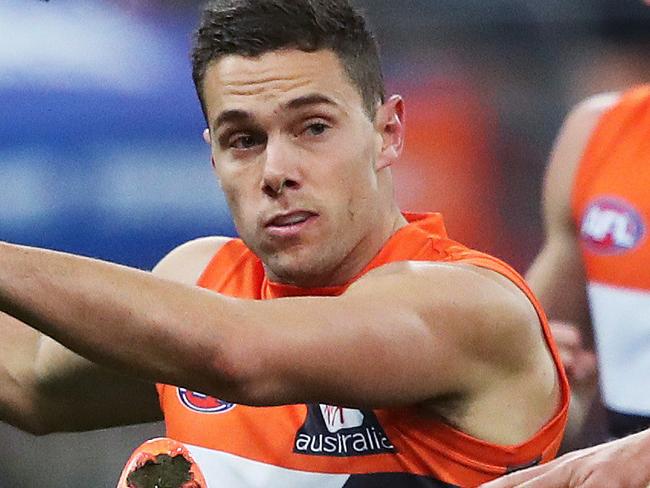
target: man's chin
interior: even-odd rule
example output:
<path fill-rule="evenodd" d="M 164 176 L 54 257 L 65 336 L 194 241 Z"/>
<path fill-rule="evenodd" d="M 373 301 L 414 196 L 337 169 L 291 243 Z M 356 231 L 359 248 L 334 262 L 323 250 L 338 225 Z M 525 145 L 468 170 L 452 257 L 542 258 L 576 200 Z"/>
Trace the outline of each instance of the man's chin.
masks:
<path fill-rule="evenodd" d="M 272 281 L 304 287 L 312 287 L 319 286 L 316 283 L 324 270 L 322 257 L 303 252 L 301 253 L 286 253 L 276 254 L 265 263 L 265 267 L 267 274 Z"/>
<path fill-rule="evenodd" d="M 296 263 L 282 263 L 274 262 L 264 267 L 270 280 L 275 282 L 305 287 L 307 282 L 313 279 L 313 275 L 309 270 L 309 269 Z"/>

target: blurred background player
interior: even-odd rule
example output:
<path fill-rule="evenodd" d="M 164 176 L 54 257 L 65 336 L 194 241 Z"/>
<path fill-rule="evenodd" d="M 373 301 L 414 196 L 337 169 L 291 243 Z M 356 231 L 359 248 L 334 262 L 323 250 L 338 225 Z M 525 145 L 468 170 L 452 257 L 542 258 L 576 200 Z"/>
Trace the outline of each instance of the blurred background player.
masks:
<path fill-rule="evenodd" d="M 568 119 L 555 149 L 545 182 L 544 204 L 547 239 L 544 247 L 528 274 L 529 281 L 541 296 L 550 317 L 565 321 L 556 325 L 556 333 L 565 346 L 565 363 L 575 381 L 577 425 L 585 416 L 593 393 L 588 384 L 593 378 L 594 364 L 590 355 L 584 348 L 589 345 L 591 334 L 589 324 L 593 325 L 603 403 L 606 408 L 607 429 L 609 437 L 620 437 L 650 426 L 650 397 L 642 386 L 650 368 L 650 350 L 645 347 L 650 338 L 650 314 L 646 312 L 650 303 L 650 275 L 645 264 L 650 260 L 650 241 L 647 237 L 650 220 L 650 207 L 645 186 L 650 174 L 645 174 L 650 162 L 650 87 L 642 86 L 625 93 L 596 96 L 580 105 Z M 574 331 L 571 324 L 580 324 Z"/>
<path fill-rule="evenodd" d="M 635 434 L 650 425 L 650 398 L 646 386 L 650 365 L 650 244 L 649 236 L 650 206 L 647 184 L 650 179 L 650 85 L 643 85 L 620 94 L 605 94 L 585 101 L 569 116 L 559 136 L 545 179 L 544 204 L 547 237 L 545 245 L 528 274 L 529 281 L 541 298 L 549 315 L 566 321 L 555 323 L 555 333 L 564 353 L 562 357 L 574 385 L 570 435 L 569 444 L 576 444 L 595 392 L 594 365 L 584 337 L 592 336 L 587 325 L 592 324 L 608 437 L 621 440 L 569 453 L 548 465 L 514 474 L 487 486 L 503 488 L 513 486 L 550 487 L 624 486 L 631 488 L 645 488 L 650 482 L 648 463 L 650 430 Z"/>
<path fill-rule="evenodd" d="M 645 488 L 650 482 L 647 454 L 650 442 L 649 419 L 650 401 L 645 384 L 650 365 L 650 350 L 646 347 L 650 330 L 648 308 L 650 276 L 647 271 L 650 252 L 647 235 L 650 216 L 650 202 L 645 188 L 650 174 L 650 85 L 645 84 L 621 93 L 603 94 L 584 101 L 569 115 L 558 138 L 545 179 L 544 203 L 546 243 L 528 274 L 529 281 L 540 295 L 550 316 L 559 319 L 552 326 L 574 389 L 566 448 L 579 447 L 596 439 L 593 434 L 601 429 L 585 422 L 599 421 L 592 404 L 599 386 L 604 407 L 603 437 L 620 439 L 569 453 L 547 465 L 516 473 L 490 484 L 490 488 L 505 488 L 517 486 L 548 487 L 626 486 L 632 488 Z M 598 361 L 599 383 L 595 378 L 594 345 Z"/>

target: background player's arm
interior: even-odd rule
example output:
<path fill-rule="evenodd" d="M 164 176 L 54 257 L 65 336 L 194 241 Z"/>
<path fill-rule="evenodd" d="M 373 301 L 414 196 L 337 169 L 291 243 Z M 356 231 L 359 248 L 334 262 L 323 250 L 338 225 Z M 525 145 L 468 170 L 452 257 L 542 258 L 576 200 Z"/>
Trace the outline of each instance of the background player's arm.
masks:
<path fill-rule="evenodd" d="M 579 242 L 579 231 L 576 227 L 572 214 L 571 201 L 576 172 L 590 137 L 603 113 L 616 102 L 618 94 L 605 94 L 589 99 L 577 106 L 567 118 L 557 139 L 545 177 L 542 203 L 545 229 L 545 244 L 527 274 L 527 280 L 544 307 L 551 321 L 551 325 L 573 388 L 571 411 L 566 437 L 570 444 L 581 428 L 587 412 L 596 392 L 595 366 L 593 354 L 586 350 L 592 348 L 592 335 L 586 291 L 585 275 Z"/>
<path fill-rule="evenodd" d="M 152 383 L 125 376 L 88 361 L 55 341 L 8 315 L 0 313 L 0 419 L 33 433 L 41 434 L 56 431 L 79 431 L 158 420 L 161 414 L 156 392 Z M 190 284 L 194 283 L 208 260 L 223 242 L 219 239 L 202 239 L 177 249 L 159 263 L 154 272 L 162 276 Z M 176 261 L 182 255 L 185 267 L 179 268 L 168 265 L 169 261 Z"/>
<path fill-rule="evenodd" d="M 556 410 L 557 380 L 533 307 L 521 291 L 497 273 L 465 265 L 419 263 L 395 263 L 369 274 L 340 297 L 312 297 L 259 301 L 228 298 L 205 290 L 153 277 L 148 273 L 71 255 L 2 244 L 0 248 L 0 305 L 2 309 L 39 329 L 93 361 L 147 380 L 176 384 L 241 403 L 268 405 L 316 400 L 340 405 L 369 406 L 412 404 L 444 396 L 470 404 L 479 397 L 493 409 L 505 411 L 529 387 L 539 403 L 539 418 L 547 419 Z M 171 257 L 166 265 L 180 270 L 184 263 Z M 535 420 L 535 426 L 518 431 L 529 435 L 540 426 Z"/>

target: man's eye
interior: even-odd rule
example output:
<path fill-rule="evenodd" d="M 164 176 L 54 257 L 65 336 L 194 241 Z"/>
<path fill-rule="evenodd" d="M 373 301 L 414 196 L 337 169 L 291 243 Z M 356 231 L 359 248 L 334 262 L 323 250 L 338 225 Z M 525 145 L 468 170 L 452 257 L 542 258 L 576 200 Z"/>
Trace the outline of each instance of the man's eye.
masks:
<path fill-rule="evenodd" d="M 321 135 L 329 129 L 328 125 L 324 123 L 314 123 L 309 125 L 306 129 L 306 130 L 310 135 L 314 135 L 316 136 Z"/>
<path fill-rule="evenodd" d="M 236 149 L 248 149 L 252 148 L 261 143 L 260 137 L 250 134 L 246 134 L 232 137 L 229 142 L 229 147 Z"/>

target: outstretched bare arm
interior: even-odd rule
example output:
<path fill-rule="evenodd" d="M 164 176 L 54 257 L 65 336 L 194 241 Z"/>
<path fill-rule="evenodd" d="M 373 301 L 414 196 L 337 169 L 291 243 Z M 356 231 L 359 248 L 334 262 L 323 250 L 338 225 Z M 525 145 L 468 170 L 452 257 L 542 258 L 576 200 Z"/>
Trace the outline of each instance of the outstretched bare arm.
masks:
<path fill-rule="evenodd" d="M 494 272 L 467 265 L 398 262 L 369 273 L 340 297 L 308 297 L 260 301 L 236 299 L 153 276 L 149 273 L 63 253 L 3 244 L 0 248 L 0 308 L 96 363 L 146 380 L 175 384 L 233 401 L 257 405 L 318 401 L 366 407 L 423 403 L 443 395 L 456 394 L 489 403 L 491 412 L 499 401 L 510 404 L 524 398 L 523 389 L 539 398 L 532 420 L 522 420 L 519 431 L 474 431 L 496 442 L 523 441 L 551 416 L 557 407 L 557 376 L 539 328 L 538 318 L 526 296 L 512 283 Z"/>

